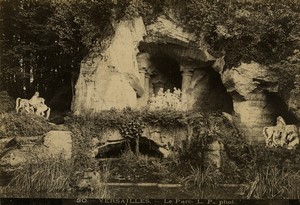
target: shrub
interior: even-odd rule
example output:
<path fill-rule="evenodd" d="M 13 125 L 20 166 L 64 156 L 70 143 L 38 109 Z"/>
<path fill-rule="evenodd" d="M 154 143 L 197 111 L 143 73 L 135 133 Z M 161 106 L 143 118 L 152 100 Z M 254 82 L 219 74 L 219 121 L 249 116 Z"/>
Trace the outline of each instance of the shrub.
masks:
<path fill-rule="evenodd" d="M 92 167 L 93 171 L 97 169 L 97 162 L 92 156 L 92 139 L 93 135 L 90 133 L 93 132 L 93 126 L 88 126 L 88 124 L 84 126 L 79 126 L 76 124 L 69 124 L 69 129 L 71 130 L 72 134 L 72 147 L 73 145 L 72 159 L 74 162 L 74 166 L 76 169 L 76 171 L 80 171 L 85 170 Z"/>
<path fill-rule="evenodd" d="M 0 116 L 0 138 L 2 137 L 19 136 L 35 136 L 44 134 L 52 129 L 52 125 L 49 124 L 45 119 L 40 117 L 36 115 L 30 114 L 20 113 L 8 112 L 10 113 L 5 113 Z"/>

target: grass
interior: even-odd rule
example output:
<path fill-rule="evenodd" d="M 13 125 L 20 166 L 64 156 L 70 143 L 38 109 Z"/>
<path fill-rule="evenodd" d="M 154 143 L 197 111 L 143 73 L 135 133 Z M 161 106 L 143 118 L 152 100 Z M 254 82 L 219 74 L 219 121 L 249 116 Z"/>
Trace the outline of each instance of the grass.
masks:
<path fill-rule="evenodd" d="M 193 196 L 197 196 L 199 198 L 204 198 L 215 197 L 215 191 L 216 191 L 220 176 L 218 172 L 214 166 L 212 165 L 208 165 L 208 166 L 204 168 L 200 168 L 199 166 L 192 166 L 190 163 L 190 172 L 187 176 L 182 179 L 182 183 L 183 183 L 185 187 L 185 191 L 186 191 L 193 194 Z"/>
<path fill-rule="evenodd" d="M 45 159 L 38 158 L 33 162 L 24 165 L 23 169 L 18 170 L 13 178 L 6 188 L 5 187 L 6 192 L 32 193 L 58 193 L 67 192 L 69 193 L 75 191 L 72 186 L 72 182 L 77 182 L 82 178 L 74 176 L 74 164 L 70 159 L 69 161 L 65 160 L 61 157 L 49 157 Z M 84 193 L 88 196 L 91 196 L 95 198 L 109 198 L 110 196 L 109 190 L 107 184 L 106 184 L 110 176 L 110 163 L 108 163 L 98 172 L 93 172 L 96 173 L 91 179 L 89 183 L 90 183 L 91 190 Z"/>
<path fill-rule="evenodd" d="M 73 166 L 71 162 L 65 160 L 61 157 L 50 157 L 46 159 L 38 158 L 36 161 L 27 163 L 19 170 L 17 172 L 15 176 L 6 188 L 7 192 L 9 190 L 21 192 L 25 193 L 38 192 L 43 192 L 47 193 L 52 192 L 62 192 L 71 190 L 69 184 L 70 184 L 72 168 Z"/>
<path fill-rule="evenodd" d="M 110 198 L 111 196 L 107 183 L 110 177 L 111 173 L 111 166 L 110 161 L 107 161 L 101 168 L 100 170 L 97 170 L 93 172 L 94 174 L 90 179 L 89 181 L 90 189 L 85 191 L 84 194 L 88 196 L 88 197 L 97 198 Z M 81 180 L 81 178 L 76 179 L 79 180 Z"/>
<path fill-rule="evenodd" d="M 263 169 L 256 174 L 256 179 L 253 183 L 249 184 L 247 192 L 248 198 L 252 197 L 255 198 L 284 199 L 290 198 L 293 199 L 300 198 L 300 171 L 294 171 L 289 169 L 279 168 L 274 166 L 270 166 L 264 169 Z"/>
<path fill-rule="evenodd" d="M 100 171 L 100 175 L 99 184 L 97 184 L 95 191 L 98 198 L 110 198 L 111 195 L 108 188 L 107 183 L 110 178 L 111 172 L 111 164 L 109 160 L 104 166 L 103 165 Z"/>
<path fill-rule="evenodd" d="M 201 188 L 199 189 L 206 187 L 210 188 L 214 188 L 217 184 L 218 174 L 215 168 L 216 167 L 214 167 L 210 165 L 207 167 L 202 169 L 198 166 L 194 167 L 195 166 L 190 165 L 191 171 L 189 175 L 183 179 L 183 183 L 186 187 Z"/>

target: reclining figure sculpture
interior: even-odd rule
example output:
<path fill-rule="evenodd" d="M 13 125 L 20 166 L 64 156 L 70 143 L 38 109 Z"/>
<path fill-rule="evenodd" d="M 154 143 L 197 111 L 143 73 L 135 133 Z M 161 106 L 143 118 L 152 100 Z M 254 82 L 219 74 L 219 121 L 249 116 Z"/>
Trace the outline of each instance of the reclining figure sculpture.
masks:
<path fill-rule="evenodd" d="M 24 111 L 28 113 L 35 114 L 39 116 L 46 117 L 44 118 L 49 119 L 51 109 L 45 103 L 45 99 L 41 97 L 39 97 L 39 92 L 35 92 L 35 93 L 30 100 L 26 99 L 17 98 L 16 101 L 16 108 L 15 108 L 17 113 L 21 111 Z"/>
<path fill-rule="evenodd" d="M 295 148 L 295 146 L 299 144 L 299 140 L 298 131 L 297 127 L 294 125 L 286 125 L 285 121 L 284 120 L 280 115 L 277 119 L 276 126 L 266 127 L 263 128 L 263 133 L 265 138 L 266 146 L 267 147 L 286 147 L 287 149 L 291 149 Z"/>

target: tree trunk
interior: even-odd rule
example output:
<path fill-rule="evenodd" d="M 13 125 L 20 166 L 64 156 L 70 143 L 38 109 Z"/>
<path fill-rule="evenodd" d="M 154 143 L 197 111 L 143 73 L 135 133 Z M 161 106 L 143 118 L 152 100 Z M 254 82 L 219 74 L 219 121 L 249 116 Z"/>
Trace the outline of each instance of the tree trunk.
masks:
<path fill-rule="evenodd" d="M 135 144 L 136 142 L 135 149 L 136 156 L 139 156 L 140 155 L 139 148 L 139 137 L 138 135 L 135 139 Z"/>

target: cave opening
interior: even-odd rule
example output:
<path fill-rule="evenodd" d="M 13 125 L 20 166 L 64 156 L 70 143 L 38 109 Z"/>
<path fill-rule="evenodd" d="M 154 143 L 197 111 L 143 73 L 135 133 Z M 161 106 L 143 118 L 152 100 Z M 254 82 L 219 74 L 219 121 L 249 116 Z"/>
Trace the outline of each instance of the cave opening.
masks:
<path fill-rule="evenodd" d="M 137 56 L 140 71 L 147 73 L 142 75 L 141 82 L 147 82 L 144 87 L 146 92 L 145 100 L 142 102 L 150 102 L 152 96 L 158 96 L 158 90 L 163 89 L 165 97 L 169 91 L 175 93 L 175 88 L 181 90 L 180 101 L 184 108 L 183 110 L 190 110 L 208 112 L 225 112 L 231 114 L 233 113 L 233 100 L 231 96 L 227 91 L 222 81 L 220 74 L 213 69 L 212 66 L 216 59 L 207 59 L 206 54 L 198 50 L 189 47 L 183 44 L 177 44 L 178 42 L 169 43 L 147 42 L 141 42 L 138 48 L 140 52 Z"/>
<path fill-rule="evenodd" d="M 178 88 L 181 89 L 182 85 L 182 78 L 180 70 L 180 66 L 178 62 L 172 58 L 166 55 L 155 55 L 150 57 L 150 61 L 152 65 L 152 67 L 150 77 L 150 95 L 153 94 L 157 94 L 159 89 L 163 87 L 164 91 L 168 90 L 168 89 L 172 92 L 174 88 Z"/>
<path fill-rule="evenodd" d="M 190 91 L 194 97 L 195 101 L 193 106 L 195 110 L 199 110 L 203 112 L 225 112 L 231 114 L 234 112 L 233 105 L 233 100 L 231 95 L 227 91 L 221 79 L 220 74 L 215 71 L 210 67 L 206 67 L 194 71 L 192 82 L 192 90 Z"/>
<path fill-rule="evenodd" d="M 99 158 L 120 158 L 124 152 L 125 153 L 129 149 L 133 151 L 135 150 L 136 144 L 135 140 L 133 140 L 128 143 L 124 140 L 117 143 L 113 143 L 106 146 L 105 146 L 99 150 L 97 155 L 94 157 Z M 140 154 L 145 155 L 151 157 L 162 158 L 163 156 L 159 149 L 160 148 L 158 144 L 157 144 L 152 140 L 142 136 L 142 137 L 139 138 L 139 150 Z"/>
<path fill-rule="evenodd" d="M 275 126 L 277 117 L 279 116 L 283 117 L 283 118 L 287 124 L 296 124 L 300 123 L 300 121 L 289 111 L 287 106 L 283 99 L 275 93 L 266 92 L 266 97 L 267 105 L 265 106 L 269 106 L 272 111 L 272 115 L 273 123 Z"/>

